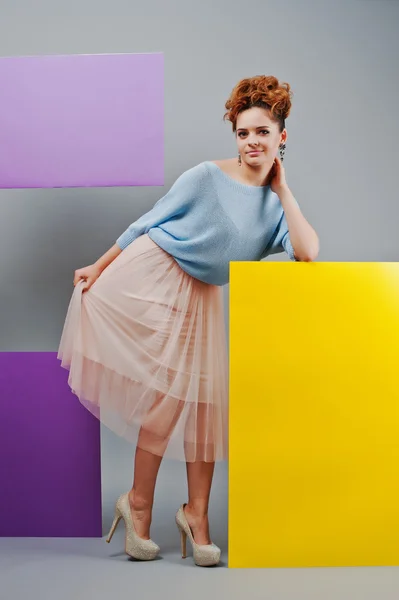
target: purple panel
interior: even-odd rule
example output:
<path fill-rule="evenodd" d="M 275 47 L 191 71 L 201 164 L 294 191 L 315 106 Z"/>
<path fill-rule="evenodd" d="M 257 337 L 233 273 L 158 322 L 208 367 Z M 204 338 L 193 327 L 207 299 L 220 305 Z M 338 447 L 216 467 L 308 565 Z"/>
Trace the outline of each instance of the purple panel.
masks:
<path fill-rule="evenodd" d="M 0 58 L 0 188 L 35 188 L 156 185 L 164 185 L 163 161 L 164 115 L 164 59 L 162 53 L 143 54 L 79 55 Z"/>
<path fill-rule="evenodd" d="M 70 392 L 67 383 L 67 371 L 60 369 L 55 353 L 16 353 L 0 353 L 0 536 L 47 537 L 100 537 L 102 533 L 100 447 L 100 423 L 80 403 L 77 397 Z"/>

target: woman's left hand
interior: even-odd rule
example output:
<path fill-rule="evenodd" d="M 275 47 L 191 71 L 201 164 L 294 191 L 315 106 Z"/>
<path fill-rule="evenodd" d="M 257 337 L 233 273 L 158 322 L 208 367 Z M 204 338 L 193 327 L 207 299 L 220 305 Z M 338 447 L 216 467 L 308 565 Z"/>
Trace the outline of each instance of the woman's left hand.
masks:
<path fill-rule="evenodd" d="M 270 185 L 271 188 L 274 193 L 278 194 L 280 190 L 287 186 L 285 175 L 285 170 L 280 157 L 276 156 L 271 172 L 271 176 Z"/>

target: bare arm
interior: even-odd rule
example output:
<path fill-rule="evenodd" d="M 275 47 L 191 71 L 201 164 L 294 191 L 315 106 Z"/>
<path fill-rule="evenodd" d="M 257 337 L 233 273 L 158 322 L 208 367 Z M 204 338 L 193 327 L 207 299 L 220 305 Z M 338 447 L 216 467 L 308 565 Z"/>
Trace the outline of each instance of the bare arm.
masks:
<path fill-rule="evenodd" d="M 96 266 L 101 272 L 119 255 L 122 251 L 120 247 L 116 244 L 114 244 L 108 251 L 97 260 L 94 266 Z"/>
<path fill-rule="evenodd" d="M 118 244 L 114 244 L 110 249 L 93 264 L 82 268 L 75 271 L 74 276 L 74 287 L 83 280 L 85 284 L 82 290 L 87 291 L 99 277 L 104 270 L 122 251 Z"/>

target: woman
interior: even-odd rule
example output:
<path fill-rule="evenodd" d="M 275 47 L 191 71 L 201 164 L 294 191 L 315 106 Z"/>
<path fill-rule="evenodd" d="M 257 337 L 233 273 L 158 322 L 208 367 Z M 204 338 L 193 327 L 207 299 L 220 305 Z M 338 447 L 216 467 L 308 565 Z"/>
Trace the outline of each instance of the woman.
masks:
<path fill-rule="evenodd" d="M 319 246 L 318 237 L 303 215 L 287 184 L 282 163 L 287 137 L 285 122 L 291 107 L 290 85 L 280 84 L 274 76 L 258 76 L 238 82 L 227 102 L 224 118 L 231 122 L 238 149 L 238 158 L 203 162 L 183 173 L 168 192 L 151 210 L 129 226 L 112 247 L 95 264 L 76 270 L 74 280 L 74 290 L 65 323 L 58 356 L 69 371 L 69 385 L 85 407 L 117 434 L 136 444 L 133 486 L 116 501 L 115 517 L 107 542 L 111 538 L 120 519 L 124 519 L 126 531 L 125 550 L 129 555 L 142 560 L 153 560 L 161 549 L 149 538 L 156 479 L 162 459 L 167 457 L 186 461 L 189 502 L 181 505 L 175 517 L 181 536 L 183 558 L 187 535 L 192 545 L 195 563 L 199 565 L 218 564 L 221 550 L 212 543 L 209 532 L 208 507 L 215 462 L 227 459 L 228 376 L 222 286 L 229 281 L 229 261 L 253 261 L 284 250 L 292 260 L 311 261 L 317 258 Z"/>

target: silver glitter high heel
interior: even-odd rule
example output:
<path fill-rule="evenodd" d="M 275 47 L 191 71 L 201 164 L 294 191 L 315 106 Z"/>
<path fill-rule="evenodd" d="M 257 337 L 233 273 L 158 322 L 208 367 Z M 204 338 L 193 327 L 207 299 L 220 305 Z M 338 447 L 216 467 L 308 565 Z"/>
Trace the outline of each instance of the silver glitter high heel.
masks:
<path fill-rule="evenodd" d="M 128 493 L 127 492 L 119 497 L 115 506 L 115 516 L 107 539 L 106 540 L 108 544 L 111 540 L 113 535 L 120 520 L 123 519 L 125 524 L 125 553 L 138 560 L 154 560 L 160 551 L 160 547 L 151 540 L 145 540 L 139 537 L 135 530 L 131 515 Z"/>
<path fill-rule="evenodd" d="M 184 511 L 185 504 L 181 505 L 181 506 L 176 514 L 176 523 L 181 535 L 181 546 L 182 558 L 186 558 L 187 554 L 186 549 L 187 536 L 191 543 L 193 550 L 193 556 L 195 564 L 199 566 L 211 566 L 216 565 L 220 562 L 221 550 L 214 544 L 202 545 L 198 545 L 194 540 L 191 529 L 187 521 Z"/>

